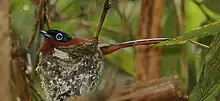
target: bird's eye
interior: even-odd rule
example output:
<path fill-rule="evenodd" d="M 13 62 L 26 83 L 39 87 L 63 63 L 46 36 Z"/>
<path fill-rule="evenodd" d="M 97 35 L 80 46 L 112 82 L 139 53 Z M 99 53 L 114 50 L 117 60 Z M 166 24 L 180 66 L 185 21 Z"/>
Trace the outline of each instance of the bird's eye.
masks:
<path fill-rule="evenodd" d="M 59 33 L 57 34 L 56 35 L 56 40 L 60 40 L 58 41 L 63 40 L 63 34 Z"/>

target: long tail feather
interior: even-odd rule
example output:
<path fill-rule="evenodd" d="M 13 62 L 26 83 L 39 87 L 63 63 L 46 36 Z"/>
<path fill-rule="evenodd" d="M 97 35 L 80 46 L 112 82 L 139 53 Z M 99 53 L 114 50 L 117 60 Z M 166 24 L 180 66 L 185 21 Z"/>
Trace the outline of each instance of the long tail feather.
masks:
<path fill-rule="evenodd" d="M 103 54 L 104 55 L 108 55 L 106 54 L 112 53 L 118 50 L 123 48 L 136 46 L 143 45 L 149 45 L 154 44 L 159 42 L 168 40 L 170 38 L 152 38 L 150 39 L 143 39 L 131 41 L 124 42 L 120 43 L 112 44 L 108 45 L 110 44 L 99 44 L 99 48 L 100 48 Z"/>

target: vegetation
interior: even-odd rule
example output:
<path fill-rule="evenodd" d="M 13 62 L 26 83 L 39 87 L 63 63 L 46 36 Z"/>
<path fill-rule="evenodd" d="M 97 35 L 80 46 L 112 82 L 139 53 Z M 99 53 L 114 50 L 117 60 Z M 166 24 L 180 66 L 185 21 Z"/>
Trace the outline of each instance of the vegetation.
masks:
<path fill-rule="evenodd" d="M 124 48 L 110 54 L 104 56 L 105 60 L 104 69 L 105 67 L 104 75 L 99 86 L 99 91 L 85 96 L 75 97 L 71 97 L 70 101 L 94 101 L 102 99 L 104 101 L 116 101 L 130 99 L 145 99 L 157 101 L 166 100 L 214 101 L 218 101 L 220 97 L 220 89 L 218 85 L 220 84 L 219 62 L 220 42 L 219 43 L 220 35 L 220 15 L 219 0 L 110 0 L 111 6 L 107 14 L 100 33 L 99 42 L 105 44 L 110 44 L 145 38 L 165 37 L 170 39 L 153 45 Z M 103 8 L 104 0 L 48 0 L 15 0 L 10 0 L 10 7 L 8 2 L 0 4 L 3 9 L 1 11 L 10 14 L 7 17 L 0 13 L 1 16 L 6 18 L 1 20 L 0 28 L 5 30 L 0 31 L 0 39 L 7 38 L 5 35 L 11 36 L 9 40 L 4 39 L 1 43 L 0 54 L 0 76 L 4 79 L 0 79 L 0 89 L 4 94 L 0 92 L 0 101 L 25 101 L 41 101 L 45 99 L 43 91 L 40 84 L 41 80 L 35 70 L 38 63 L 38 49 L 43 39 L 39 34 L 39 30 L 57 29 L 65 32 L 72 36 L 78 37 L 89 38 L 94 37 L 98 28 L 98 25 Z M 10 84 L 10 90 L 6 86 Z M 40 4 L 45 1 L 45 5 Z M 36 33 L 34 38 L 32 33 Z M 9 28 L 3 25 L 9 25 Z M 10 46 L 8 40 L 12 43 Z M 31 42 L 31 38 L 35 40 Z"/>

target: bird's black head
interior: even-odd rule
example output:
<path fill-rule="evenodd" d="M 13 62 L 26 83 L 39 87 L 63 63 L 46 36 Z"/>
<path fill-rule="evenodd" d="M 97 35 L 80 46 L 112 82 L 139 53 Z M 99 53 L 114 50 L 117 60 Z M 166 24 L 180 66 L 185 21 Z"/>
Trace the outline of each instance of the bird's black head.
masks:
<path fill-rule="evenodd" d="M 66 42 L 72 39 L 72 37 L 64 32 L 57 30 L 49 30 L 47 31 L 40 31 L 40 32 L 44 37 L 53 39 L 60 42 Z"/>

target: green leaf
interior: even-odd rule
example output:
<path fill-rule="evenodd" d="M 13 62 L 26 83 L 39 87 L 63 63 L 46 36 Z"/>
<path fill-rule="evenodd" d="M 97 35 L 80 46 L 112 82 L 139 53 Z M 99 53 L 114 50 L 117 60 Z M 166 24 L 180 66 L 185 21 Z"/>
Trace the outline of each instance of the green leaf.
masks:
<path fill-rule="evenodd" d="M 220 13 L 219 0 L 203 0 L 203 2 L 202 3 L 210 9 L 215 12 Z"/>
<path fill-rule="evenodd" d="M 190 0 L 186 0 L 185 3 L 185 8 L 184 6 L 185 10 L 185 31 L 189 31 L 195 28 L 200 26 L 202 22 L 203 22 L 208 19 L 206 17 L 203 13 L 200 8 L 194 1 Z"/>
<path fill-rule="evenodd" d="M 219 71 L 220 63 L 220 34 L 217 34 L 211 45 L 211 48 L 207 54 L 205 58 L 204 68 L 204 72 L 201 73 L 200 79 L 196 86 L 194 88 L 189 97 L 189 100 L 192 101 L 210 101 L 210 97 L 213 97 L 212 94 L 218 86 L 220 83 L 220 69 Z"/>
<path fill-rule="evenodd" d="M 220 13 L 215 12 L 211 10 L 204 5 L 202 3 L 201 8 L 212 20 L 219 20 L 220 18 Z"/>
<path fill-rule="evenodd" d="M 216 33 L 220 32 L 220 21 L 215 22 L 210 24 L 205 25 L 202 27 L 197 28 L 189 32 L 184 33 L 184 35 L 170 39 L 170 40 L 162 42 L 158 44 L 155 45 L 157 46 L 163 46 L 168 45 L 181 44 L 186 42 L 184 41 L 186 41 L 193 38 L 200 38 L 211 35 L 218 34 Z"/>
<path fill-rule="evenodd" d="M 164 30 L 161 32 L 165 33 L 162 35 L 169 37 L 175 37 L 179 34 L 176 33 L 176 29 L 178 29 L 178 26 L 176 26 L 176 20 L 177 22 L 176 16 L 176 12 L 174 7 L 173 2 L 172 0 L 165 0 L 164 4 L 165 6 L 163 10 L 164 14 L 163 12 L 162 23 L 162 28 L 163 26 L 162 30 Z"/>
<path fill-rule="evenodd" d="M 11 25 L 10 25 L 13 30 L 17 33 L 22 35 L 22 40 L 26 41 L 27 39 L 28 41 L 29 36 L 33 35 L 32 34 L 32 31 L 35 20 L 35 7 L 31 1 L 29 0 L 12 0 L 12 5 L 10 13 L 11 19 L 10 21 Z"/>

